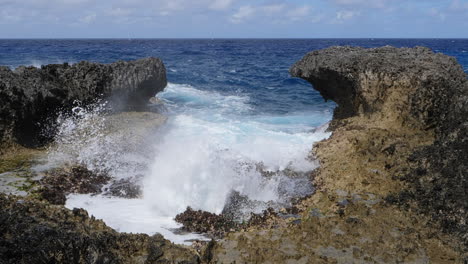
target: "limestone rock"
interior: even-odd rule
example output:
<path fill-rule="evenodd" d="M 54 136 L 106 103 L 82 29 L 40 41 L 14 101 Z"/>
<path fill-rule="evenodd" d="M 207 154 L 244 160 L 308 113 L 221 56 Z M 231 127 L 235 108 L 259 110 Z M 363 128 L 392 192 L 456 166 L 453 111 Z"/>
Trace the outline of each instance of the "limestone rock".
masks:
<path fill-rule="evenodd" d="M 387 47 L 368 49 L 356 47 L 334 47 L 309 53 L 289 70 L 292 75 L 307 80 L 326 98 L 338 103 L 331 126 L 335 133 L 327 142 L 320 143 L 317 148 L 321 153 L 324 163 L 331 164 L 331 159 L 325 158 L 324 149 L 336 144 L 342 144 L 338 152 L 343 153 L 347 148 L 341 147 L 346 143 L 350 150 L 341 169 L 348 172 L 347 179 L 341 179 L 349 185 L 356 183 L 361 178 L 349 178 L 350 172 L 362 169 L 375 169 L 367 166 L 378 166 L 381 175 L 368 176 L 365 184 L 378 191 L 386 188 L 387 182 L 399 180 L 409 183 L 408 187 L 401 185 L 398 193 L 389 196 L 389 201 L 407 204 L 412 201 L 417 201 L 419 211 L 430 215 L 432 219 L 441 224 L 444 230 L 457 235 L 468 245 L 468 151 L 468 83 L 466 75 L 456 59 L 422 47 L 408 48 L 397 48 Z M 318 177 L 326 181 L 325 177 Z M 335 170 L 335 175 L 340 176 Z"/>

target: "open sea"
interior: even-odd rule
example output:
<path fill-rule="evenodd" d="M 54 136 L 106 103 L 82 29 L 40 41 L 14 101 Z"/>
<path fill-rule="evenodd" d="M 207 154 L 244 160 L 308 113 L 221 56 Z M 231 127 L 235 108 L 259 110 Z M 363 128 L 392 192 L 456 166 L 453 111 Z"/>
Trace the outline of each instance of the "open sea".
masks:
<path fill-rule="evenodd" d="M 113 197 L 82 195 L 69 195 L 66 207 L 82 207 L 98 218 L 102 218 L 108 225 L 122 232 L 141 232 L 151 234 L 158 232 L 177 243 L 187 243 L 192 239 L 200 239 L 201 235 L 173 233 L 174 228 L 180 227 L 173 220 L 175 215 L 184 211 L 187 206 L 220 214 L 229 195 L 234 190 L 254 201 L 259 201 L 258 206 L 245 208 L 246 212 L 261 212 L 269 201 L 287 205 L 287 198 L 306 195 L 314 190 L 307 179 L 281 177 L 281 172 L 276 177 L 264 178 L 259 171 L 251 168 L 260 165 L 267 171 L 280 172 L 286 169 L 301 172 L 311 171 L 319 165 L 309 156 L 313 143 L 328 137 L 329 133 L 325 132 L 326 123 L 331 120 L 334 102 L 326 102 L 306 81 L 289 77 L 288 68 L 310 51 L 337 45 L 376 47 L 387 45 L 402 47 L 425 46 L 442 53 L 455 57 L 468 73 L 468 39 L 250 39 L 173 39 L 128 39 L 0 40 L 0 64 L 14 68 L 21 65 L 41 66 L 46 64 L 75 63 L 84 60 L 105 63 L 110 63 L 119 60 L 132 60 L 150 56 L 159 57 L 165 62 L 169 84 L 163 92 L 156 95 L 166 104 L 168 120 L 160 132 L 146 141 L 156 149 L 150 156 L 137 153 L 119 153 L 108 156 L 124 159 L 119 165 L 108 163 L 109 168 L 131 163 L 127 159 L 137 160 L 144 165 L 141 170 L 143 194 L 142 199 L 126 199 Z M 112 152 L 107 149 L 99 150 L 100 145 L 91 149 L 81 149 L 83 159 L 92 159 L 94 155 Z M 116 179 L 130 177 L 125 169 L 112 170 Z"/>

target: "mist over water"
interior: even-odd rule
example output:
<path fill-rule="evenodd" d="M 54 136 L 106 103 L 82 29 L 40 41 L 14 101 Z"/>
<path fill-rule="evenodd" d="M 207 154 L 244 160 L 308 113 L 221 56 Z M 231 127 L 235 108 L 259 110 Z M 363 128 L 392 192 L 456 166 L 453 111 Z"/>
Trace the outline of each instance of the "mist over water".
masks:
<path fill-rule="evenodd" d="M 256 206 L 243 208 L 241 214 L 258 213 L 270 206 L 288 206 L 291 198 L 304 196 L 314 191 L 307 173 L 318 166 L 309 156 L 313 143 L 329 136 L 325 130 L 326 126 L 316 129 L 331 119 L 331 111 L 327 110 L 293 113 L 289 115 L 262 115 L 252 109 L 249 96 L 243 93 L 225 94 L 213 91 L 204 91 L 188 85 L 169 83 L 164 92 L 158 94 L 167 109 L 168 120 L 157 132 L 148 135 L 143 141 L 148 148 L 131 153 L 124 151 L 127 141 L 104 132 L 107 128 L 102 126 L 105 116 L 99 115 L 99 109 L 87 111 L 77 108 L 77 115 L 61 120 L 62 125 L 57 138 L 58 147 L 50 152 L 50 159 L 57 163 L 58 156 L 67 160 L 73 159 L 93 169 L 106 169 L 114 178 L 121 179 L 134 176 L 136 171 L 143 176 L 141 183 L 144 195 L 138 199 L 126 199 L 102 195 L 69 195 L 66 207 L 82 207 L 117 230 L 125 232 L 161 233 L 175 242 L 182 243 L 201 236 L 195 234 L 175 235 L 170 231 L 180 226 L 173 221 L 175 215 L 184 211 L 187 206 L 216 213 L 221 213 L 231 192 L 235 191 L 255 202 Z M 281 172 L 286 169 L 297 172 L 304 172 L 303 176 L 288 177 Z M 136 163 L 129 162 L 129 156 L 141 155 Z M 273 172 L 270 177 L 265 177 L 262 172 Z"/>
<path fill-rule="evenodd" d="M 281 177 L 266 178 L 254 168 L 261 163 L 265 170 L 274 171 L 289 169 L 300 171 L 310 171 L 316 166 L 312 161 L 307 159 L 312 143 L 326 137 L 328 133 L 320 132 L 312 133 L 306 124 L 314 114 L 302 120 L 294 119 L 298 128 L 295 132 L 283 131 L 282 126 L 292 121 L 285 115 L 282 120 L 274 117 L 260 117 L 252 116 L 248 97 L 241 95 L 222 95 L 218 93 L 202 91 L 187 85 L 168 84 L 166 91 L 157 96 L 166 101 L 171 115 L 166 128 L 167 132 L 157 146 L 157 154 L 151 166 L 151 171 L 144 181 L 144 200 L 163 215 L 172 215 L 176 212 L 181 212 L 188 206 L 217 213 L 222 211 L 228 194 L 232 189 L 254 200 L 266 202 L 271 201 L 282 201 L 278 191 L 281 184 Z M 325 122 L 330 116 L 330 112 L 316 113 L 316 122 Z M 256 208 L 258 213 L 265 208 Z"/>

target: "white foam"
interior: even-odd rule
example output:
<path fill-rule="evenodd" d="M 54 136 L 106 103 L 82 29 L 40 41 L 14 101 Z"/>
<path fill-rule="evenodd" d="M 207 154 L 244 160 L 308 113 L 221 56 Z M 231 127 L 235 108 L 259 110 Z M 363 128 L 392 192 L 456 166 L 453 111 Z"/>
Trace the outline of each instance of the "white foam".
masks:
<path fill-rule="evenodd" d="M 217 92 L 203 91 L 188 85 L 180 85 L 170 83 L 160 97 L 166 104 L 172 114 L 162 131 L 148 138 L 148 145 L 154 146 L 155 152 L 153 158 L 147 161 L 149 168 L 143 181 L 143 198 L 131 200 L 84 195 L 71 195 L 67 202 L 67 207 L 83 207 L 98 218 L 102 218 L 110 226 L 120 231 L 150 233 L 159 232 L 176 243 L 182 243 L 188 239 L 201 237 L 193 234 L 184 236 L 174 235 L 167 229 L 179 227 L 173 220 L 175 215 L 184 211 L 187 206 L 220 214 L 230 191 L 235 190 L 253 200 L 281 202 L 284 197 L 280 195 L 279 188 L 288 188 L 292 195 L 303 195 L 304 188 L 295 189 L 294 182 L 290 182 L 279 175 L 271 178 L 265 178 L 256 169 L 256 165 L 262 164 L 266 170 L 276 171 L 288 168 L 298 171 L 308 172 L 318 165 L 307 158 L 313 143 L 330 136 L 323 128 L 312 132 L 309 118 L 324 120 L 331 117 L 329 113 L 298 113 L 287 116 L 250 116 L 251 110 L 248 96 L 239 93 L 224 95 Z M 89 160 L 94 151 L 100 153 L 98 149 L 90 149 L 87 153 Z M 247 209 L 254 212 L 260 212 L 265 207 L 261 207 Z M 117 149 L 106 149 L 112 151 Z"/>
<path fill-rule="evenodd" d="M 83 195 L 81 194 L 74 194 L 67 197 L 66 207 L 71 209 L 76 208 L 85 208 L 89 214 L 99 219 L 103 219 L 107 225 L 120 232 L 133 233 L 145 233 L 151 235 L 158 233 L 162 234 L 165 238 L 179 244 L 190 244 L 190 240 L 207 240 L 202 235 L 192 234 L 175 235 L 170 229 L 180 228 L 180 225 L 175 222 L 172 217 L 162 216 L 146 207 L 144 203 L 137 199 L 109 198 L 110 197 Z"/>
<path fill-rule="evenodd" d="M 221 212 L 230 190 L 236 190 L 252 199 L 263 201 L 279 200 L 277 192 L 278 179 L 265 180 L 256 170 L 250 169 L 253 164 L 262 163 L 268 169 L 274 171 L 289 168 L 301 171 L 313 170 L 316 165 L 307 158 L 313 143 L 330 135 L 322 131 L 318 133 L 288 133 L 269 129 L 274 125 L 249 120 L 242 115 L 250 110 L 247 97 L 239 96 L 227 96 L 198 90 L 190 86 L 171 84 L 161 97 L 171 103 L 181 99 L 185 105 L 196 104 L 198 108 L 178 108 L 179 114 L 170 119 L 168 132 L 158 147 L 159 151 L 153 162 L 151 173 L 146 178 L 144 186 L 144 199 L 162 214 L 169 215 L 182 211 L 188 206 L 217 213 Z"/>

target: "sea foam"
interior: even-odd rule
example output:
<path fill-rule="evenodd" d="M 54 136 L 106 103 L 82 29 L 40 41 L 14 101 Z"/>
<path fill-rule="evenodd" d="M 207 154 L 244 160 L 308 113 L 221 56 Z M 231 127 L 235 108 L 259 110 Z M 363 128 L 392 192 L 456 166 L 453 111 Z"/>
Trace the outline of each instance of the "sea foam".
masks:
<path fill-rule="evenodd" d="M 182 243 L 188 239 L 199 238 L 196 234 L 180 235 L 169 234 L 171 229 L 180 226 L 173 221 L 176 214 L 183 212 L 187 206 L 220 214 L 230 193 L 234 190 L 254 201 L 259 201 L 258 206 L 246 208 L 244 213 L 258 213 L 265 209 L 268 204 L 275 203 L 283 205 L 288 203 L 291 197 L 306 195 L 314 190 L 306 173 L 318 166 L 309 156 L 313 143 L 330 136 L 323 128 L 314 130 L 314 124 L 325 123 L 332 115 L 328 112 L 295 113 L 281 116 L 255 114 L 249 102 L 249 95 L 240 93 L 222 94 L 217 92 L 200 90 L 188 85 L 169 83 L 166 89 L 157 96 L 166 103 L 169 117 L 167 123 L 158 132 L 148 136 L 144 141 L 153 148 L 152 157 L 144 161 L 147 168 L 142 182 L 143 198 L 130 200 L 120 198 L 84 195 L 69 195 L 66 207 L 83 207 L 96 217 L 101 218 L 110 226 L 124 232 L 162 233 L 175 242 Z M 303 172 L 303 178 L 289 178 L 282 174 L 283 170 Z M 78 151 L 85 151 L 79 155 L 92 160 L 93 155 L 87 147 Z M 265 177 L 262 172 L 272 172 L 271 177 Z M 124 174 L 111 176 L 119 178 L 128 177 Z M 109 148 L 105 151 L 119 151 L 119 148 Z M 118 174 L 125 170 L 113 170 L 113 174 Z M 123 144 L 109 139 L 112 144 Z"/>

